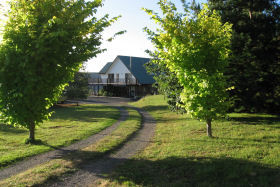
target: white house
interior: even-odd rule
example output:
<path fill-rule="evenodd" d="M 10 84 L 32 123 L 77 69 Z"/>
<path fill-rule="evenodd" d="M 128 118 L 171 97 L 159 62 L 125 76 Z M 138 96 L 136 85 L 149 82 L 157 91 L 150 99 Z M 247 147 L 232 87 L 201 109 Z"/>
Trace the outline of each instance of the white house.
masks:
<path fill-rule="evenodd" d="M 155 91 L 152 87 L 154 80 L 152 76 L 148 74 L 144 66 L 144 65 L 151 60 L 148 58 L 135 57 L 125 56 L 117 56 L 113 62 L 109 62 L 103 67 L 99 73 L 100 77 L 96 82 L 90 82 L 91 87 L 95 87 L 101 88 L 100 87 L 115 96 L 129 96 L 127 97 L 142 96 L 147 94 L 151 94 Z"/>

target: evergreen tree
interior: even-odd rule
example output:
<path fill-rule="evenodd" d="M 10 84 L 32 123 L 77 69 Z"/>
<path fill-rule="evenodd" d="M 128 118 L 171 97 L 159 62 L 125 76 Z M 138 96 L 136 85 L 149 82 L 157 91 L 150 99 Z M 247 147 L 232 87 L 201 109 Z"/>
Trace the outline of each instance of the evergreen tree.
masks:
<path fill-rule="evenodd" d="M 233 34 L 231 44 L 232 53 L 230 56 L 230 62 L 227 72 L 229 84 L 233 85 L 234 89 L 231 92 L 231 96 L 235 103 L 235 108 L 241 111 L 256 112 L 260 111 L 267 112 L 279 112 L 280 104 L 280 89 L 279 85 L 280 79 L 280 36 L 279 38 L 280 10 L 279 3 L 275 0 L 251 0 L 247 1 L 241 0 L 210 0 L 212 9 L 220 11 L 223 23 L 228 22 L 233 24 Z"/>
<path fill-rule="evenodd" d="M 65 91 L 65 95 L 67 98 L 68 99 L 85 99 L 87 98 L 89 93 L 88 80 L 88 74 L 80 72 L 76 72 L 74 76 L 74 80 L 71 82 L 69 84 L 66 88 Z"/>

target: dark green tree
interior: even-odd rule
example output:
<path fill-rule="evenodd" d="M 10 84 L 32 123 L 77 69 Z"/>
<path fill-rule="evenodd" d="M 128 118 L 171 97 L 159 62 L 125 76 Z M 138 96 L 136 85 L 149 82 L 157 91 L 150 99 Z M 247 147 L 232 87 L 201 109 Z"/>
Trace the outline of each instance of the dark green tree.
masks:
<path fill-rule="evenodd" d="M 85 99 L 87 98 L 89 93 L 88 80 L 88 76 L 86 73 L 78 72 L 76 74 L 75 72 L 74 78 L 65 89 L 65 95 L 67 98 L 68 99 Z"/>
<path fill-rule="evenodd" d="M 157 89 L 159 93 L 164 95 L 167 100 L 168 105 L 171 110 L 177 112 L 181 113 L 185 113 L 186 112 L 182 105 L 183 104 L 180 99 L 180 95 L 183 90 L 183 88 L 179 83 L 179 81 L 175 74 L 168 69 L 164 63 L 160 63 L 160 59 L 156 59 L 158 58 L 150 51 L 149 52 L 150 56 L 153 56 L 153 60 L 149 61 L 146 65 L 146 68 L 148 72 L 152 74 L 155 80 L 155 84 L 153 86 Z"/>
<path fill-rule="evenodd" d="M 107 15 L 99 19 L 94 16 L 98 9 L 102 4 L 102 0 L 95 0 L 91 1 L 81 0 L 34 0 L 30 1 L 22 0 L 14 0 L 9 2 L 11 9 L 8 14 L 8 21 L 4 28 L 3 39 L 0 48 L 0 106 L 1 116 L 7 124 L 20 125 L 29 129 L 29 142 L 34 142 L 35 138 L 35 126 L 47 119 L 52 114 L 48 110 L 59 97 L 69 81 L 73 79 L 74 73 L 79 70 L 83 62 L 95 56 L 103 51 L 100 47 L 102 38 L 101 33 L 104 29 L 112 24 L 118 18 L 109 19 Z"/>
<path fill-rule="evenodd" d="M 275 0 L 250 0 L 246 1 L 240 0 L 209 0 L 211 3 L 211 8 L 219 11 L 223 22 L 228 22 L 233 24 L 233 34 L 231 44 L 231 52 L 229 66 L 227 70 L 228 80 L 229 84 L 233 85 L 234 89 L 230 91 L 231 97 L 233 98 L 235 105 L 234 107 L 240 111 L 256 112 L 260 111 L 265 112 L 279 112 L 280 104 L 280 39 L 279 35 L 280 17 L 280 10 L 279 3 Z"/>

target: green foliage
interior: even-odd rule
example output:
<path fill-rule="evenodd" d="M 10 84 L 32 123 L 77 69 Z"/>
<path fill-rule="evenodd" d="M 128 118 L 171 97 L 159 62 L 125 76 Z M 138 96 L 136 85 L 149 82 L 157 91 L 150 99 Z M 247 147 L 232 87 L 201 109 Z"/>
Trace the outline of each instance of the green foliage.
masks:
<path fill-rule="evenodd" d="M 280 28 L 280 10 L 279 1 L 275 0 L 256 0 L 252 1 L 234 0 L 210 0 L 211 9 L 219 11 L 223 22 L 230 22 L 233 26 L 233 36 L 231 42 L 231 50 L 232 52 L 229 59 L 229 67 L 227 70 L 228 82 L 236 88 L 230 91 L 230 93 L 235 102 L 235 110 L 253 112 L 259 111 L 266 112 L 274 112 L 279 113 L 280 103 L 280 83 L 280 60 L 280 40 L 279 36 Z"/>
<path fill-rule="evenodd" d="M 89 93 L 88 80 L 88 76 L 86 73 L 77 72 L 74 76 L 74 80 L 71 82 L 69 84 L 66 88 L 65 91 L 65 96 L 70 99 L 85 99 L 87 98 Z"/>
<path fill-rule="evenodd" d="M 222 24 L 220 17 L 215 11 L 210 11 L 206 5 L 203 5 L 203 9 L 197 14 L 191 15 L 190 11 L 185 5 L 185 13 L 178 13 L 176 8 L 173 3 L 161 0 L 159 4 L 163 14 L 162 18 L 151 10 L 145 10 L 161 28 L 154 32 L 148 29 L 145 30 L 149 35 L 156 49 L 153 53 L 158 58 L 156 63 L 165 65 L 171 72 L 175 74 L 180 84 L 183 88 L 180 96 L 183 106 L 190 115 L 195 118 L 206 121 L 210 121 L 226 114 L 226 111 L 229 106 L 227 99 L 226 89 L 227 85 L 223 73 L 227 65 L 227 60 L 229 52 L 228 47 L 230 43 L 231 33 L 231 25 L 227 23 Z"/>
<path fill-rule="evenodd" d="M 11 9 L 8 15 L 8 21 L 5 26 L 3 36 L 3 40 L 0 47 L 0 104 L 1 118 L 5 119 L 6 123 L 13 124 L 17 124 L 28 128 L 33 131 L 35 125 L 42 122 L 47 119 L 51 114 L 49 110 L 50 106 L 60 97 L 62 91 L 70 80 L 72 80 L 75 72 L 79 70 L 83 62 L 95 56 L 103 51 L 99 46 L 101 45 L 101 33 L 104 29 L 112 24 L 118 18 L 109 19 L 107 14 L 99 20 L 94 16 L 98 7 L 102 6 L 102 0 L 87 1 L 83 0 L 45 0 L 35 1 L 15 0 L 10 2 Z"/>
<path fill-rule="evenodd" d="M 153 57 L 153 60 L 147 63 L 146 66 L 147 71 L 151 73 L 156 82 L 153 86 L 162 94 L 167 98 L 167 102 L 169 106 L 169 108 L 173 111 L 181 113 L 185 113 L 186 112 L 184 108 L 181 101 L 180 94 L 182 92 L 183 88 L 180 84 L 175 74 L 168 69 L 164 63 L 159 63 L 158 60 L 159 60 L 157 56 L 152 52 L 148 50 L 147 51 L 148 54 Z M 201 8 L 199 3 L 198 2 L 197 4 L 195 0 L 192 0 L 191 5 L 190 7 L 185 1 L 181 1 L 183 2 L 184 9 L 185 8 L 187 12 L 189 8 L 197 15 L 200 12 Z"/>
<path fill-rule="evenodd" d="M 101 96 L 112 96 L 114 95 L 110 92 L 104 89 L 103 89 L 99 90 L 99 91 L 98 95 Z"/>
<path fill-rule="evenodd" d="M 153 86 L 162 94 L 167 98 L 167 102 L 169 107 L 171 110 L 176 112 L 183 113 L 185 112 L 185 108 L 181 107 L 183 103 L 181 102 L 180 95 L 183 89 L 184 88 L 180 85 L 176 75 L 169 70 L 164 63 L 159 63 L 159 59 L 155 57 L 150 61 L 145 66 L 148 72 L 152 73 L 155 80 L 155 84 Z M 150 55 L 153 56 L 153 53 L 150 52 Z"/>

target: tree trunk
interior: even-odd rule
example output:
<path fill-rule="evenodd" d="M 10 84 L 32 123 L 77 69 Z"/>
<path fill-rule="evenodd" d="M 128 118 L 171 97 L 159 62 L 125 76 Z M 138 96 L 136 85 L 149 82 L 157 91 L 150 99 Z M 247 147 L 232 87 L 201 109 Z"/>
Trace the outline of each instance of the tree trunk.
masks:
<path fill-rule="evenodd" d="M 30 143 L 34 143 L 35 141 L 35 123 L 31 123 L 29 127 L 29 139 Z"/>
<path fill-rule="evenodd" d="M 207 129 L 207 133 L 208 137 L 212 137 L 210 138 L 214 137 L 212 135 L 211 120 L 208 120 L 206 121 L 207 125 L 206 123 Z"/>

